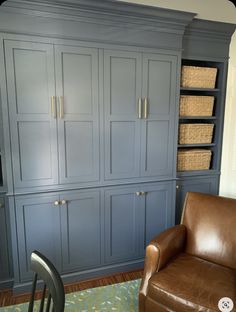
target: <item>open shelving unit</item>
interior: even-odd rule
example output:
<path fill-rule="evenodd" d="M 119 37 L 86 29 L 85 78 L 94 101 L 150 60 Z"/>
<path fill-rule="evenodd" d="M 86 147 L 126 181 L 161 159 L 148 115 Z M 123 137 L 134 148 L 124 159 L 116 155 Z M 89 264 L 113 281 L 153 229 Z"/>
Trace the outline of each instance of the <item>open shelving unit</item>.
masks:
<path fill-rule="evenodd" d="M 193 148 L 193 149 L 198 148 L 211 150 L 212 153 L 210 167 L 208 170 L 201 170 L 179 171 L 178 174 L 179 177 L 188 176 L 212 174 L 219 170 L 220 159 L 221 139 L 223 116 L 222 93 L 222 89 L 224 70 L 224 63 L 222 62 L 192 60 L 188 59 L 182 59 L 182 65 L 191 66 L 206 67 L 210 67 L 217 68 L 217 75 L 216 79 L 215 88 L 205 88 L 183 87 L 180 88 L 180 95 L 212 96 L 214 96 L 214 103 L 213 112 L 212 116 L 179 116 L 179 125 L 184 123 L 191 124 L 191 123 L 195 124 L 199 123 L 204 124 L 214 124 L 213 137 L 211 143 L 187 144 L 179 144 L 178 140 L 178 149 Z"/>

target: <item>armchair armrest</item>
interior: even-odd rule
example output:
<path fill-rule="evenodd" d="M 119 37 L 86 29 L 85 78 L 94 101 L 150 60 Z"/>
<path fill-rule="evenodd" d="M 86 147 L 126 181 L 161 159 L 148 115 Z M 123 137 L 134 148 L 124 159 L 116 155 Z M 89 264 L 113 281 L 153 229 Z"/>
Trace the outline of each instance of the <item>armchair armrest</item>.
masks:
<path fill-rule="evenodd" d="M 181 224 L 173 227 L 163 232 L 159 235 L 154 238 L 146 248 L 146 252 L 144 268 L 144 273 L 141 284 L 139 294 L 139 310 L 140 312 L 144 311 L 144 303 L 147 292 L 148 282 L 154 273 L 158 271 L 166 265 L 168 261 L 183 250 L 185 244 L 186 230 L 185 226 Z"/>

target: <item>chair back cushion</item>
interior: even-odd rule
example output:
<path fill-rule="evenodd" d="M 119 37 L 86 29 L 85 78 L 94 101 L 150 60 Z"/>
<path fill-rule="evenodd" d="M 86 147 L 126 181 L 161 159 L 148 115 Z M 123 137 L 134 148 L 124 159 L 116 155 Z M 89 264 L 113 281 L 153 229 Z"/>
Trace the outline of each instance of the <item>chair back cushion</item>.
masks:
<path fill-rule="evenodd" d="M 199 193 L 187 193 L 185 200 L 181 223 L 185 225 L 187 229 L 187 236 L 185 252 L 209 261 L 226 266 L 231 268 L 236 269 L 236 199 L 231 199 L 217 196 Z"/>

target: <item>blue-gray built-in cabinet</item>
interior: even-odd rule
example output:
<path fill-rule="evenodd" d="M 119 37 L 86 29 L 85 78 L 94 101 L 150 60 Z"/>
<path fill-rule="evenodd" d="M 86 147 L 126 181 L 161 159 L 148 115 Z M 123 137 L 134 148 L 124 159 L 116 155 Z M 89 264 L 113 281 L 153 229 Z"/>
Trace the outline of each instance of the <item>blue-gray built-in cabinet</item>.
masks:
<path fill-rule="evenodd" d="M 112 0 L 56 0 L 32 1 L 8 0 L 0 8 L 0 53 L 1 137 L 0 260 L 0 288 L 13 286 L 14 292 L 28 289 L 32 276 L 29 265 L 30 253 L 36 248 L 52 260 L 66 282 L 70 282 L 118 272 L 142 268 L 145 248 L 152 237 L 174 224 L 179 217 L 185 192 L 189 190 L 217 193 L 220 170 L 220 162 L 228 49 L 234 25 L 197 20 L 193 20 L 194 14 L 120 2 Z M 177 173 L 176 166 L 178 143 L 179 103 L 179 92 L 216 94 L 217 101 L 214 115 L 210 120 L 215 126 L 214 143 L 209 146 L 214 154 L 211 169 L 206 171 Z M 218 67 L 219 71 L 217 90 L 180 90 L 181 63 Z"/>

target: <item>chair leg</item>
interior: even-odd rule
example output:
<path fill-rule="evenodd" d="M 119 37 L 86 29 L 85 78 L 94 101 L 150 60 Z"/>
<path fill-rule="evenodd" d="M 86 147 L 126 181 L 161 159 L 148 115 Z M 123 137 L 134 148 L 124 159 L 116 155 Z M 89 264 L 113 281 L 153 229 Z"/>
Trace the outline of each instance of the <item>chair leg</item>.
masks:
<path fill-rule="evenodd" d="M 43 289 L 42 298 L 41 300 L 39 312 L 43 312 L 45 298 L 46 288 L 46 284 L 45 284 Z"/>
<path fill-rule="evenodd" d="M 47 312 L 51 311 L 50 310 L 51 298 L 51 294 L 49 294 L 47 302 L 46 311 Z"/>
<path fill-rule="evenodd" d="M 34 302 L 35 293 L 37 281 L 37 272 L 34 276 L 34 280 L 33 282 L 32 289 L 31 298 L 29 303 L 28 312 L 33 312 Z"/>

